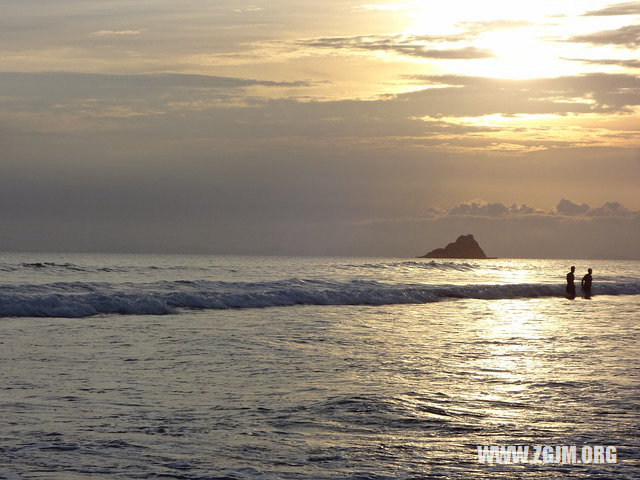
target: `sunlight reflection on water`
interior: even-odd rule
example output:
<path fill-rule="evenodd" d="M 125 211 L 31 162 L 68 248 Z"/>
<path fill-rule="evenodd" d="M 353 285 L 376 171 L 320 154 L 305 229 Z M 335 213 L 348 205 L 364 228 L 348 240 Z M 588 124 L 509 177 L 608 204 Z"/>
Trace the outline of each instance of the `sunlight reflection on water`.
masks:
<path fill-rule="evenodd" d="M 96 474 L 109 478 L 153 478 L 163 476 L 203 478 L 219 475 L 235 478 L 488 478 L 533 475 L 539 478 L 632 478 L 640 473 L 637 429 L 640 377 L 640 308 L 635 294 L 570 300 L 560 297 L 482 300 L 458 298 L 423 304 L 362 306 L 322 305 L 190 311 L 165 316 L 101 315 L 77 319 L 41 318 L 3 318 L 0 381 L 0 475 L 59 480 Z M 488 443 L 516 444 L 596 444 L 620 446 L 618 464 L 586 467 L 537 466 L 489 467 L 477 464 L 475 445 Z M 397 277 L 385 276 L 386 282 L 448 275 L 447 283 L 463 278 L 509 278 L 516 282 L 563 277 L 566 262 L 496 260 L 480 268 L 402 265 Z M 347 275 L 378 278 L 401 261 L 347 260 L 357 266 L 344 269 L 344 259 L 316 263 L 315 276 Z M 288 276 L 293 269 L 307 277 L 313 263 L 305 259 L 263 260 L 247 269 L 262 272 L 254 281 Z M 603 277 L 614 271 L 631 271 L 633 266 L 602 262 L 596 271 Z M 162 259 L 172 269 L 146 275 L 148 281 L 157 276 L 183 275 L 176 266 Z M 234 258 L 216 261 L 227 268 L 243 261 Z M 192 269 L 190 275 L 197 278 L 204 270 Z M 182 264 L 192 261 L 179 257 L 171 262 Z M 143 264 L 129 267 L 141 275 Z"/>

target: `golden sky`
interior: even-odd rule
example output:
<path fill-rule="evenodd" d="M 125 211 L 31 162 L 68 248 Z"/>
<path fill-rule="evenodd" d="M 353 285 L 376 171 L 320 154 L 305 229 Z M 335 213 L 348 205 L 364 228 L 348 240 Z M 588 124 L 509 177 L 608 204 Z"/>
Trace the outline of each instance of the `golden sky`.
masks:
<path fill-rule="evenodd" d="M 237 217 L 298 230 L 311 221 L 360 222 L 405 218 L 474 201 L 528 204 L 549 213 L 562 197 L 596 206 L 617 201 L 634 211 L 640 209 L 637 183 L 640 173 L 640 2 L 576 1 L 397 1 L 360 3 L 342 0 L 320 2 L 271 1 L 67 0 L 0 1 L 0 135 L 5 172 L 16 208 L 5 214 L 33 229 L 49 205 L 58 205 L 62 221 L 75 225 L 79 216 L 94 218 L 98 231 L 117 219 L 121 207 L 113 191 L 131 200 L 131 211 L 149 220 L 157 185 L 174 201 L 164 208 L 181 219 L 192 214 L 191 202 L 205 205 L 200 212 L 234 224 Z M 76 210 L 76 203 L 93 204 L 94 210 Z"/>

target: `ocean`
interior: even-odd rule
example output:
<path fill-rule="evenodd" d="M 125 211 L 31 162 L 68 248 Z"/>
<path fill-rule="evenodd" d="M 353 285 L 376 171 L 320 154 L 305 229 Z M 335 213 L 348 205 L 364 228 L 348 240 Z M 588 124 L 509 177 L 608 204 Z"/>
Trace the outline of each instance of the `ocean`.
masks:
<path fill-rule="evenodd" d="M 439 260 L 396 258 L 312 258 L 162 255 L 14 254 L 0 254 L 0 479 L 406 479 L 573 478 L 640 479 L 640 261 L 590 260 Z M 531 458 L 541 446 L 576 448 L 577 462 L 564 462 L 545 454 L 538 463 L 481 463 L 477 446 L 529 446 Z M 593 267 L 593 298 L 565 298 L 565 274 L 575 264 L 577 281 Z M 598 448 L 609 449 L 604 464 L 588 460 L 598 458 Z"/>

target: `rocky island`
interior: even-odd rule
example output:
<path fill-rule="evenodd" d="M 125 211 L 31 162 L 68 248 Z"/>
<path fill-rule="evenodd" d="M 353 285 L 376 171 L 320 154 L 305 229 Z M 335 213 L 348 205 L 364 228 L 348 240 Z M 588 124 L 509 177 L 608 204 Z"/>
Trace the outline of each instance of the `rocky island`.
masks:
<path fill-rule="evenodd" d="M 460 235 L 455 242 L 449 243 L 445 248 L 438 248 L 418 258 L 432 258 L 475 259 L 486 259 L 488 258 L 477 242 L 472 234 Z"/>

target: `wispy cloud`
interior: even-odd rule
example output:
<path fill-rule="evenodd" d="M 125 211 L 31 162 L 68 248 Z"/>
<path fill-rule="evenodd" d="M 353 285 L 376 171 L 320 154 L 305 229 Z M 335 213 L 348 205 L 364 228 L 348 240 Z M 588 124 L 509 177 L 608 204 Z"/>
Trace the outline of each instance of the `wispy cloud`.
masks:
<path fill-rule="evenodd" d="M 595 59 L 573 58 L 562 58 L 565 60 L 575 61 L 595 65 L 617 65 L 622 67 L 631 68 L 640 68 L 640 60 L 630 59 Z"/>
<path fill-rule="evenodd" d="M 105 37 L 116 36 L 114 37 L 123 36 L 134 36 L 143 33 L 139 30 L 134 30 L 128 29 L 126 30 L 103 30 L 97 31 L 90 33 L 91 36 L 100 37 Z"/>
<path fill-rule="evenodd" d="M 414 35 L 379 35 L 344 37 L 327 37 L 300 41 L 299 44 L 307 47 L 333 49 L 343 49 L 359 51 L 386 52 L 391 52 L 401 55 L 423 58 L 442 59 L 477 59 L 494 57 L 490 50 L 470 46 L 459 48 L 433 48 L 433 44 L 448 42 L 453 43 L 468 39 L 468 35 L 453 34 L 444 36 Z"/>
<path fill-rule="evenodd" d="M 36 73 L 14 72 L 0 72 L 0 81 L 9 82 L 27 89 L 31 84 L 35 90 L 42 87 L 43 82 L 49 82 L 57 85 L 59 90 L 65 89 L 72 90 L 74 85 L 85 87 L 90 84 L 94 89 L 109 88 L 146 88 L 150 89 L 175 87 L 182 88 L 236 88 L 256 86 L 271 87 L 302 87 L 312 85 L 312 82 L 302 81 L 284 81 L 262 80 L 232 77 L 192 74 L 158 73 L 144 74 L 103 74 L 70 72 L 60 71 L 58 72 L 42 72 Z"/>
<path fill-rule="evenodd" d="M 491 20 L 493 21 L 469 22 L 459 22 L 457 25 L 465 29 L 470 34 L 476 34 L 498 30 L 509 30 L 535 25 L 529 21 L 519 20 Z"/>
<path fill-rule="evenodd" d="M 517 115 L 552 115 L 604 113 L 629 113 L 640 104 L 640 77 L 622 74 L 594 74 L 581 76 L 526 80 L 511 80 L 461 76 L 425 76 L 409 77 L 428 88 L 366 100 L 334 100 L 276 98 L 263 91 L 281 88 L 304 88 L 313 84 L 303 81 L 280 81 L 179 74 L 114 75 L 59 72 L 0 73 L 0 90 L 11 91 L 23 100 L 0 101 L 0 113 L 28 132 L 38 128 L 31 120 L 16 122 L 15 111 L 28 111 L 32 118 L 56 118 L 64 114 L 75 119 L 78 126 L 86 127 L 90 120 L 130 111 L 148 117 L 134 125 L 119 123 L 121 129 L 143 131 L 162 130 L 167 137 L 184 138 L 193 135 L 225 140 L 284 138 L 293 143 L 306 139 L 321 142 L 337 140 L 375 142 L 422 148 L 440 148 L 449 151 L 489 151 L 517 155 L 532 151 L 567 147 L 571 145 L 597 142 L 608 145 L 633 142 L 631 128 L 610 130 L 605 125 L 601 130 L 583 131 L 578 127 L 567 130 L 568 136 L 560 135 L 544 125 L 526 127 Z M 477 119 L 485 116 L 496 116 L 510 121 Z M 608 132 L 617 136 L 607 139 Z"/>
<path fill-rule="evenodd" d="M 588 43 L 596 45 L 623 45 L 629 48 L 635 48 L 640 47 L 640 25 L 629 25 L 618 29 L 601 31 L 589 34 L 573 36 L 568 38 L 566 41 L 580 43 Z"/>
<path fill-rule="evenodd" d="M 640 77 L 627 74 L 609 74 L 596 73 L 583 75 L 547 78 L 517 80 L 453 75 L 425 76 L 415 76 L 409 77 L 429 85 L 442 85 L 450 88 L 429 89 L 400 95 L 413 105 L 423 107 L 433 115 L 440 111 L 443 116 L 477 116 L 492 113 L 514 115 L 519 113 L 542 114 L 628 112 L 632 106 L 640 105 Z"/>
<path fill-rule="evenodd" d="M 410 7 L 405 3 L 387 3 L 385 4 L 366 4 L 355 6 L 353 10 L 360 11 L 405 11 Z"/>
<path fill-rule="evenodd" d="M 590 11 L 584 14 L 584 16 L 608 16 L 631 15 L 635 15 L 640 14 L 640 3 L 636 1 L 633 2 L 629 2 L 612 5 L 598 10 Z"/>
<path fill-rule="evenodd" d="M 234 9 L 233 11 L 237 13 L 250 13 L 261 12 L 265 10 L 264 8 L 256 6 L 249 6 L 247 7 Z"/>

